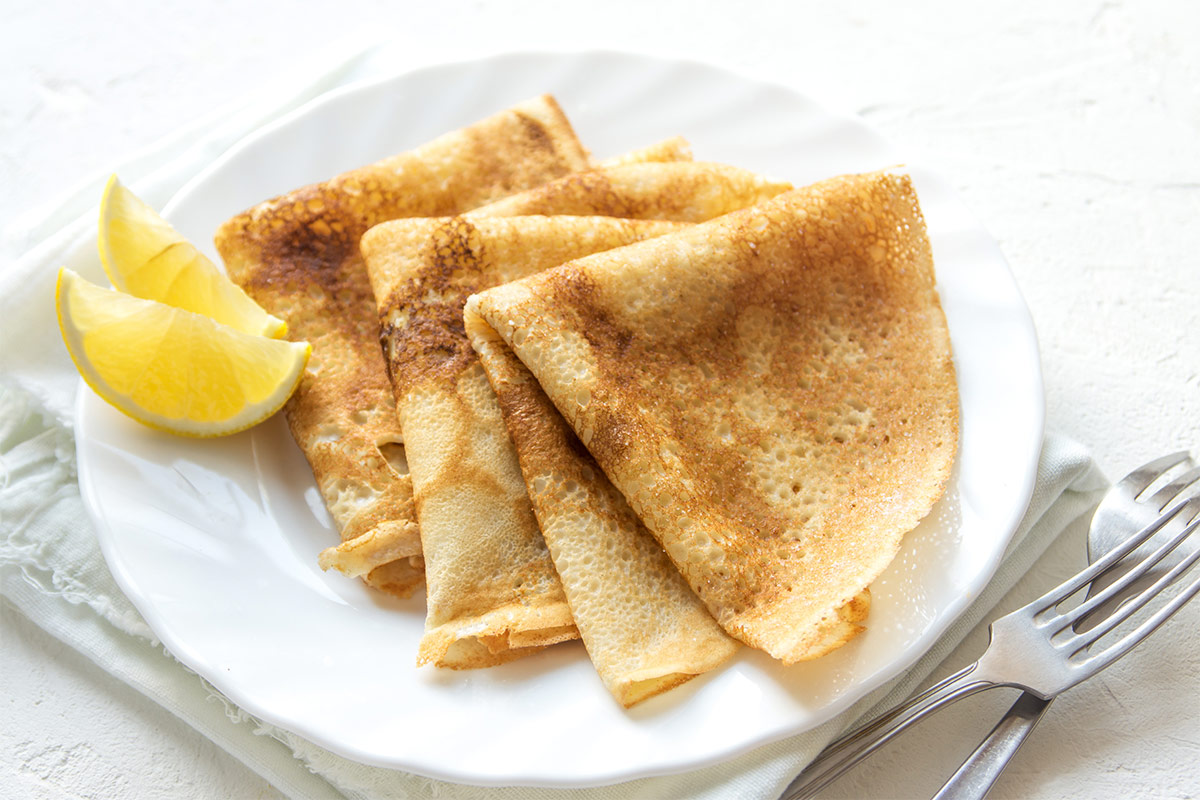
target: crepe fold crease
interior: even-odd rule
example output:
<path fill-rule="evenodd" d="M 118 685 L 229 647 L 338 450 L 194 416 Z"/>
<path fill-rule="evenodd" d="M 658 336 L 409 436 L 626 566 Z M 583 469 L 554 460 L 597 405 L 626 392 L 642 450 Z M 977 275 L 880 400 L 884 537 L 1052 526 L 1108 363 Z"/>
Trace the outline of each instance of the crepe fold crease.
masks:
<path fill-rule="evenodd" d="M 384 342 L 400 421 L 406 440 L 426 563 L 427 595 L 426 630 L 419 647 L 418 662 L 458 668 L 488 666 L 579 635 L 532 509 L 526 487 L 494 393 L 462 327 L 462 306 L 471 293 L 584 255 L 676 229 L 671 223 L 576 217 L 459 218 L 402 219 L 370 230 L 361 243 L 378 301 Z"/>
<path fill-rule="evenodd" d="M 621 163 L 566 176 L 455 218 L 391 221 L 370 229 L 360 244 L 377 302 L 381 335 L 407 449 L 426 564 L 428 613 L 417 662 L 453 667 L 487 666 L 579 634 L 532 506 L 515 449 L 506 431 L 499 403 L 463 328 L 463 307 L 469 294 L 543 270 L 569 260 L 678 229 L 670 223 L 585 215 L 617 209 L 629 217 L 704 220 L 781 192 L 787 187 L 732 167 L 691 162 L 641 162 L 633 160 L 679 150 L 669 142 L 617 160 Z"/>
<path fill-rule="evenodd" d="M 421 546 L 400 426 L 380 349 L 374 299 L 358 248 L 359 238 L 369 227 L 392 218 L 456 214 L 591 166 L 586 153 L 554 99 L 544 95 L 440 137 L 416 149 L 294 191 L 258 205 L 222 224 L 214 239 L 231 278 L 270 313 L 287 320 L 290 337 L 310 341 L 313 354 L 298 389 L 284 408 L 289 428 L 308 461 L 343 544 L 321 553 L 320 565 L 363 576 L 370 585 L 401 595 L 410 594 L 423 578 Z"/>
<path fill-rule="evenodd" d="M 626 708 L 721 665 L 735 653 L 737 646 L 721 629 L 620 494 L 608 480 L 524 366 L 483 318 L 468 309 L 465 314 L 466 330 L 495 391 L 525 479 L 532 505 L 588 654 L 606 688 Z"/>
<path fill-rule="evenodd" d="M 769 179 L 735 166 L 709 162 L 682 161 L 664 162 L 630 160 L 648 155 L 643 151 L 636 151 L 611 165 L 569 175 L 533 189 L 511 195 L 474 212 L 471 216 L 571 215 L 700 222 L 749 206 L 792 188 L 788 183 Z"/>
<path fill-rule="evenodd" d="M 691 228 L 595 255 L 477 294 L 467 304 L 516 354 L 719 623 L 731 635 L 788 663 L 818 657 L 852 638 L 867 610 L 866 589 L 892 561 L 903 537 L 927 515 L 945 488 L 958 442 L 958 398 L 948 330 L 936 289 L 932 254 L 915 191 L 908 176 L 886 172 L 833 178 Z"/>

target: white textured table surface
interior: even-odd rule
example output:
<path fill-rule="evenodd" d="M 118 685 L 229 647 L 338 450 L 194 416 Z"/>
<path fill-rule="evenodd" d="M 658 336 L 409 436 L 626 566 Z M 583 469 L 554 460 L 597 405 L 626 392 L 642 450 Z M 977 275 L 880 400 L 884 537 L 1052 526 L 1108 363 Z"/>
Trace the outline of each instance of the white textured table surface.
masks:
<path fill-rule="evenodd" d="M 25 214 L 136 150 L 319 52 L 332 37 L 393 35 L 410 49 L 414 63 L 460 59 L 495 50 L 614 48 L 708 60 L 796 87 L 835 108 L 858 113 L 901 147 L 940 169 L 999 241 L 1032 310 L 1042 343 L 1049 426 L 1090 446 L 1107 475 L 1115 476 L 1154 455 L 1200 443 L 1200 5 L 1182 0 L 1080 0 L 966 3 L 871 0 L 852 4 L 611 2 L 589 8 L 553 2 L 407 4 L 353 0 L 333 4 L 216 2 L 175 7 L 147 2 L 79 4 L 65 0 L 9 0 L 0 37 L 0 228 L 15 231 Z M 18 613 L 0 605 L 0 798 L 143 797 L 277 797 L 275 789 L 185 725 L 53 639 Z M 1179 798 L 1200 796 L 1200 604 L 1193 604 L 1140 651 L 1059 700 L 991 796 L 1049 798 L 1136 795 Z M 928 797 L 994 721 L 1011 694 L 957 706 L 883 752 L 828 792 L 830 797 Z M 1013 593 L 1013 602 L 1031 598 L 1083 563 L 1083 538 L 1067 535 Z M 987 636 L 978 630 L 951 659 L 964 664 L 981 651 Z"/>

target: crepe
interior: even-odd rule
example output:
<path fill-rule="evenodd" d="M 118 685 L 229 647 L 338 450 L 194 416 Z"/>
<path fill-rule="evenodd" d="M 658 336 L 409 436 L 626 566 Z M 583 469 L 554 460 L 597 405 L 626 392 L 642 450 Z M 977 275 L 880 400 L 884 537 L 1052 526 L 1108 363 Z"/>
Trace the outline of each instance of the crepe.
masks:
<path fill-rule="evenodd" d="M 737 644 L 725 634 L 572 431 L 521 362 L 480 316 L 467 310 L 464 321 L 468 335 L 499 401 L 504 421 L 511 436 L 538 523 L 558 573 L 573 616 L 590 657 L 605 687 L 624 708 L 679 685 L 726 662 L 736 650 Z"/>
<path fill-rule="evenodd" d="M 700 222 L 756 203 L 791 188 L 790 184 L 765 178 L 744 169 L 718 163 L 686 161 L 666 162 L 635 162 L 625 159 L 620 163 L 574 174 L 500 200 L 476 212 L 490 216 L 545 215 L 593 215 L 628 218 Z"/>
<path fill-rule="evenodd" d="M 410 594 L 421 581 L 420 541 L 400 429 L 380 349 L 374 301 L 358 249 L 359 238 L 371 225 L 400 217 L 454 214 L 590 166 L 587 156 L 555 100 L 543 95 L 407 152 L 267 201 L 222 224 L 215 241 L 230 276 L 269 312 L 288 321 L 289 336 L 311 342 L 313 350 L 305 375 L 285 409 L 290 430 L 305 455 L 343 544 L 321 554 L 321 565 L 364 577 L 368 583 L 400 595 Z"/>
<path fill-rule="evenodd" d="M 891 562 L 903 537 L 927 514 L 946 486 L 957 445 L 958 398 L 948 330 L 937 293 L 931 250 L 915 191 L 904 175 L 877 173 L 831 179 L 681 232 L 591 256 L 472 297 L 466 309 L 482 316 L 522 361 L 727 633 L 789 664 L 828 653 L 858 631 L 864 590 Z"/>
<path fill-rule="evenodd" d="M 605 167 L 616 166 L 632 163 L 659 162 L 691 161 L 693 158 L 689 142 L 683 136 L 676 136 L 603 160 L 598 166 Z"/>
<path fill-rule="evenodd" d="M 522 485 L 516 456 L 503 430 L 498 407 L 462 329 L 462 306 L 469 293 L 585 253 L 617 246 L 608 229 L 634 230 L 607 220 L 571 223 L 564 240 L 524 254 L 523 272 L 509 272 L 513 266 L 489 262 L 486 280 L 472 277 L 482 240 L 472 231 L 482 218 L 522 213 L 585 215 L 612 208 L 638 217 L 704 220 L 785 190 L 786 184 L 766 181 L 744 170 L 713 164 L 636 163 L 632 159 L 679 151 L 678 145 L 659 145 L 621 159 L 620 165 L 582 172 L 477 209 L 458 222 L 433 231 L 402 220 L 376 227 L 360 243 L 379 305 L 382 334 L 414 476 L 423 552 L 446 566 L 431 569 L 442 577 L 429 583 L 427 629 L 419 651 L 419 662 L 458 667 L 486 666 L 518 655 L 516 648 L 532 648 L 578 636 L 557 581 L 544 577 L 554 572 Z M 528 570 L 525 586 L 476 590 L 485 573 L 499 573 Z M 459 566 L 472 552 L 465 540 L 507 542 L 492 546 L 498 560 L 481 562 L 470 569 Z M 448 361 L 456 366 L 430 391 L 414 392 L 416 377 Z M 453 424 L 479 435 L 467 443 L 437 428 Z M 464 637 L 486 644 L 488 657 L 475 647 L 470 658 L 463 656 Z M 405 341 L 409 330 L 436 334 L 432 343 Z M 521 253 L 519 240 L 489 244 L 488 252 L 502 246 Z M 462 478 L 463 463 L 479 467 L 474 482 Z M 442 473 L 457 471 L 453 492 L 443 486 Z M 433 291 L 422 285 L 421 270 L 436 277 Z M 468 370 L 453 359 L 462 354 L 473 373 L 459 382 Z M 423 266 L 415 254 L 428 244 L 429 253 Z M 412 291 L 396 291 L 409 278 L 414 280 Z M 503 229 L 519 237 L 523 228 L 510 226 Z M 512 563 L 501 567 L 500 553 Z M 512 608 L 519 596 L 523 611 Z M 443 239 L 429 244 L 421 236 Z M 525 228 L 540 230 L 532 220 Z"/>
<path fill-rule="evenodd" d="M 473 292 L 536 272 L 577 257 L 677 229 L 670 223 L 580 217 L 458 218 L 398 220 L 370 229 L 360 245 L 378 302 L 381 335 L 394 388 L 399 419 L 405 434 L 426 565 L 427 613 L 425 633 L 419 645 L 418 662 L 458 668 L 489 666 L 529 653 L 536 648 L 579 636 L 532 510 L 522 476 L 495 397 L 462 327 L 462 307 Z"/>

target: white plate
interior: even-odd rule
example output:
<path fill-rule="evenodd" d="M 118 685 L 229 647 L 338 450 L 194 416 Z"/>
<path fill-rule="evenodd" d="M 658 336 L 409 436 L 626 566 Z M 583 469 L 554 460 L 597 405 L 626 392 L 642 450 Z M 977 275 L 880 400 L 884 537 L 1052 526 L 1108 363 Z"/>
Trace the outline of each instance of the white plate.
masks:
<path fill-rule="evenodd" d="M 279 418 L 232 438 L 198 442 L 159 434 L 128 420 L 85 389 L 77 405 L 80 482 L 110 566 L 119 583 L 173 654 L 250 713 L 352 759 L 467 784 L 590 786 L 703 766 L 825 721 L 906 668 L 926 650 L 989 580 L 1031 495 L 1042 431 L 1043 403 L 1035 335 L 1026 307 L 996 246 L 944 182 L 912 166 L 935 251 L 941 295 L 950 325 L 961 392 L 961 447 L 949 491 L 927 520 L 908 536 L 895 564 L 874 584 L 869 632 L 827 658 L 787 669 L 748 648 L 725 668 L 625 712 L 607 695 L 578 643 L 560 646 L 507 666 L 458 673 L 412 667 L 423 620 L 423 598 L 395 602 L 316 565 L 317 551 L 337 540 L 304 461 Z M 205 248 L 220 221 L 265 198 L 405 149 L 543 91 L 557 96 L 584 142 L 599 156 L 608 156 L 679 133 L 689 138 L 699 159 L 724 161 L 802 184 L 832 175 L 891 166 L 905 160 L 860 121 L 830 114 L 794 92 L 703 65 L 608 53 L 507 56 L 428 69 L 326 95 L 227 153 L 173 199 L 166 214 L 184 234 Z"/>

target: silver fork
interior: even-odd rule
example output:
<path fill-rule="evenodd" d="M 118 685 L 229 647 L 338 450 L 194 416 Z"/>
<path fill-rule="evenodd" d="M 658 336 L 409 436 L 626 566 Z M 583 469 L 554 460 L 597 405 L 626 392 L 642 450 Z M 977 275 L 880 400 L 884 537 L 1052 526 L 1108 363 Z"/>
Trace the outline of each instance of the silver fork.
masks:
<path fill-rule="evenodd" d="M 1091 676 L 1130 651 L 1200 591 L 1199 574 L 1164 605 L 1115 642 L 1100 644 L 1099 640 L 1147 604 L 1200 560 L 1200 547 L 1190 553 L 1139 593 L 1126 595 L 1129 588 L 1200 528 L 1200 496 L 1178 503 L 1104 557 L 1032 603 L 991 623 L 989 646 L 980 659 L 902 705 L 833 743 L 799 775 L 783 795 L 783 800 L 809 798 L 909 726 L 945 705 L 980 691 L 1001 686 L 1020 688 L 1048 700 Z M 1189 523 L 1108 586 L 1063 612 L 1057 607 L 1113 568 L 1176 518 Z M 1089 615 L 1092 628 L 1077 632 L 1073 626 Z M 1118 596 L 1127 600 L 1116 608 L 1105 605 Z"/>
<path fill-rule="evenodd" d="M 1200 468 L 1193 467 L 1190 452 L 1182 451 L 1156 459 L 1138 468 L 1109 488 L 1093 514 L 1087 540 L 1089 560 L 1094 562 L 1120 545 L 1131 529 L 1145 527 L 1187 491 L 1193 491 L 1200 480 Z M 932 800 L 964 800 L 984 797 L 1049 708 L 1051 701 L 1027 692 L 1022 694 L 984 740 L 937 793 Z M 1090 596 L 1101 590 L 1119 576 L 1119 566 L 1092 581 L 1088 590 Z M 1127 591 L 1135 591 L 1155 578 L 1169 566 L 1163 561 L 1153 568 Z M 1193 548 L 1200 547 L 1200 536 L 1185 543 Z M 1086 629 L 1091 620 L 1082 619 L 1075 629 Z M 1151 493 L 1149 488 L 1163 481 L 1167 482 Z"/>

